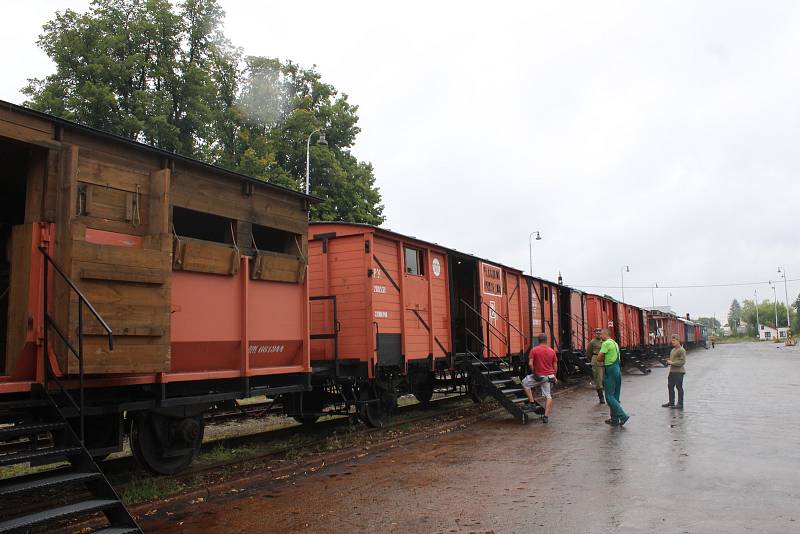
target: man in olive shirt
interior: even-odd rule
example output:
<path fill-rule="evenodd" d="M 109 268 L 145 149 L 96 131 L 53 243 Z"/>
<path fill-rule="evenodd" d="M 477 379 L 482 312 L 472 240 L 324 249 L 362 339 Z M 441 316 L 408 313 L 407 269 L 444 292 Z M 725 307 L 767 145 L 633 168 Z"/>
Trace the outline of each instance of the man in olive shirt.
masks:
<path fill-rule="evenodd" d="M 600 404 L 605 404 L 603 389 L 604 371 L 604 366 L 603 362 L 598 360 L 598 354 L 602 345 L 601 328 L 595 328 L 594 331 L 595 336 L 591 339 L 587 348 L 587 356 L 591 361 L 593 376 Z"/>
<path fill-rule="evenodd" d="M 669 399 L 668 403 L 661 405 L 663 407 L 683 410 L 684 398 L 683 379 L 685 374 L 686 352 L 677 335 L 673 335 L 671 339 L 672 348 L 669 359 L 666 361 L 670 366 L 668 377 L 668 383 Z M 675 388 L 678 392 L 678 403 L 675 405 Z"/>
<path fill-rule="evenodd" d="M 628 421 L 629 417 L 624 410 L 620 402 L 621 382 L 620 357 L 619 345 L 610 337 L 610 333 L 608 329 L 602 329 L 601 334 L 603 341 L 598 356 L 604 363 L 604 384 L 606 399 L 610 409 L 610 418 L 604 423 L 614 426 L 622 426 Z"/>

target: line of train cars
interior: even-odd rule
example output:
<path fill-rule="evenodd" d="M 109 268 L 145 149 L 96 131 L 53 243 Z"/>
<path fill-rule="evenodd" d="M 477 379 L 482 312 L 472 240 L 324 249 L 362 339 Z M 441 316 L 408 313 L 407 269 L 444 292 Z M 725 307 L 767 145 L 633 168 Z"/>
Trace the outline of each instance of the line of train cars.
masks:
<path fill-rule="evenodd" d="M 586 367 L 581 355 L 594 327 L 610 327 L 629 360 L 660 353 L 673 332 L 690 344 L 702 342 L 706 333 L 692 323 L 663 312 L 651 312 L 524 274 L 516 269 L 378 227 L 339 223 L 308 223 L 307 214 L 312 197 L 9 103 L 0 103 L 0 250 L 4 251 L 0 268 L 0 426 L 25 421 L 24 407 L 34 398 L 50 397 L 96 457 L 121 449 L 126 434 L 136 459 L 155 473 L 174 473 L 190 464 L 202 441 L 204 414 L 243 398 L 265 395 L 276 410 L 309 424 L 323 414 L 358 412 L 369 424 L 380 425 L 402 394 L 410 393 L 427 403 L 436 389 L 464 390 L 481 397 L 464 361 L 504 358 L 521 370 L 533 337 L 544 330 L 562 358 L 565 377 Z"/>

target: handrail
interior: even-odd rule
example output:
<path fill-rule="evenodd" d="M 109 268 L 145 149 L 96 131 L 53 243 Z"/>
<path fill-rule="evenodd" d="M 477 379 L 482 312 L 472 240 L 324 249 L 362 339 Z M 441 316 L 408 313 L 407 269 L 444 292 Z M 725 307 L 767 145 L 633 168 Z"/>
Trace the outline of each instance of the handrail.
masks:
<path fill-rule="evenodd" d="M 109 350 L 113 350 L 113 333 L 111 328 L 69 277 L 47 253 L 44 247 L 40 245 L 39 250 L 45 259 L 43 267 L 43 358 L 45 363 L 44 384 L 45 393 L 47 393 L 48 380 L 53 380 L 78 413 L 80 425 L 80 439 L 82 445 L 85 441 L 85 382 L 83 340 L 83 307 L 86 306 L 105 331 L 108 340 Z M 54 270 L 78 296 L 77 316 L 78 320 L 78 342 L 77 349 L 62 330 L 48 311 L 49 297 L 49 269 L 51 265 Z M 49 332 L 51 326 L 66 347 L 78 360 L 79 368 L 79 401 L 77 402 L 58 378 L 52 366 L 49 355 Z"/>
<path fill-rule="evenodd" d="M 499 317 L 509 326 L 517 333 L 523 337 L 527 342 L 528 338 L 525 334 L 512 324 L 511 322 L 496 311 L 491 308 L 488 303 L 482 302 L 483 305 L 486 305 L 488 310 L 493 310 L 498 317 Z"/>
<path fill-rule="evenodd" d="M 465 333 L 471 336 L 486 350 L 488 354 L 502 361 L 511 367 L 512 365 L 510 357 L 510 353 L 504 356 L 498 354 L 483 340 L 474 332 L 468 328 L 465 321 L 464 327 Z M 470 310 L 481 320 L 485 322 L 488 326 L 500 331 L 495 327 L 493 327 L 487 319 L 483 317 L 481 313 L 462 299 L 460 299 L 462 304 L 465 306 L 465 310 Z M 467 345 L 464 349 L 472 354 Z M 507 339 L 505 343 L 507 350 L 508 348 Z"/>
<path fill-rule="evenodd" d="M 459 301 L 467 308 L 477 315 L 479 319 L 487 323 L 488 327 L 493 329 L 498 332 L 495 334 L 504 344 L 508 345 L 508 340 L 502 332 L 498 328 L 491 324 L 489 320 L 483 317 L 481 312 L 477 310 L 468 303 L 462 299 Z"/>
<path fill-rule="evenodd" d="M 336 295 L 326 295 L 322 296 L 310 296 L 308 301 L 318 301 L 329 300 L 332 302 L 333 314 L 333 332 L 325 334 L 310 334 L 309 336 L 311 340 L 319 340 L 332 339 L 334 343 L 334 376 L 339 378 L 339 361 L 338 338 L 338 334 L 340 330 L 340 326 L 338 318 L 337 305 L 337 299 Z"/>
<path fill-rule="evenodd" d="M 75 292 L 79 298 L 87 307 L 92 314 L 98 321 L 103 328 L 107 333 L 109 344 L 109 350 L 113 350 L 113 333 L 111 328 L 96 310 L 85 296 L 69 277 L 57 264 L 53 258 L 47 254 L 43 247 L 38 248 L 48 262 L 52 265 L 55 270 L 63 279 Z"/>

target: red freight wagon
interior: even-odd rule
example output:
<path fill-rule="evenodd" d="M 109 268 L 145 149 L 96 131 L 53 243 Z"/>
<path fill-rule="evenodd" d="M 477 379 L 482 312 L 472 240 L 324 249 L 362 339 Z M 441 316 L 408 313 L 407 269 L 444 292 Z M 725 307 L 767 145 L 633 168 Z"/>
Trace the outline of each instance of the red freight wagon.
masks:
<path fill-rule="evenodd" d="M 309 230 L 309 288 L 312 301 L 312 336 L 311 358 L 314 369 L 315 392 L 305 408 L 329 404 L 323 390 L 337 389 L 344 380 L 355 382 L 357 391 L 353 392 L 370 422 L 379 423 L 382 415 L 379 408 L 391 408 L 397 394 L 411 392 L 424 401 L 432 395 L 435 370 L 453 368 L 452 355 L 467 354 L 488 358 L 523 354 L 529 342 L 524 325 L 528 294 L 521 272 L 431 243 L 368 225 L 344 223 L 313 223 Z"/>
<path fill-rule="evenodd" d="M 585 293 L 581 292 L 565 286 L 559 286 L 559 304 L 561 320 L 561 349 L 573 352 L 581 353 L 585 351 L 587 342 L 593 336 L 588 324 Z"/>
<path fill-rule="evenodd" d="M 645 330 L 646 318 L 643 311 L 638 307 L 628 304 L 618 302 L 617 305 L 618 342 L 621 347 L 628 348 L 634 348 L 644 346 L 646 337 Z"/>
<path fill-rule="evenodd" d="M 524 276 L 528 284 L 528 295 L 531 310 L 528 327 L 532 334 L 533 341 L 535 345 L 537 335 L 544 332 L 548 338 L 548 344 L 556 351 L 561 350 L 562 346 L 559 305 L 559 288 L 558 284 L 534 277 Z"/>
<path fill-rule="evenodd" d="M 591 294 L 586 294 L 586 303 L 589 331 L 592 332 L 597 328 L 605 328 L 609 330 L 612 338 L 617 339 L 616 316 L 616 301 L 607 297 Z"/>
<path fill-rule="evenodd" d="M 202 440 L 203 413 L 219 403 L 253 395 L 299 393 L 310 387 L 306 260 L 307 209 L 310 196 L 7 103 L 1 103 L 0 126 L 0 249 L 11 253 L 0 260 L 0 290 L 10 287 L 0 309 L 0 403 L 45 393 L 59 408 L 87 448 L 100 455 L 121 448 L 124 429 L 129 429 L 133 453 L 149 468 L 160 473 L 173 472 L 190 463 Z"/>
<path fill-rule="evenodd" d="M 686 341 L 686 332 L 684 324 L 674 314 L 657 310 L 650 310 L 647 315 L 650 328 L 650 334 L 654 345 L 659 346 L 669 346 L 672 334 L 677 334 L 683 343 Z"/>

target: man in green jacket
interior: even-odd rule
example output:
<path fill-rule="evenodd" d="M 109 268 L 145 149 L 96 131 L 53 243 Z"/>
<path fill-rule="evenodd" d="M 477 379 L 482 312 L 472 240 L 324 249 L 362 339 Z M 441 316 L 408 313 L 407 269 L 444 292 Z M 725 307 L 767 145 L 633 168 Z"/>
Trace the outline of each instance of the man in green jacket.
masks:
<path fill-rule="evenodd" d="M 628 421 L 629 417 L 624 410 L 620 402 L 621 383 L 620 356 L 620 352 L 618 344 L 611 338 L 609 330 L 604 328 L 601 332 L 601 336 L 603 340 L 598 356 L 604 363 L 604 386 L 606 399 L 610 409 L 610 418 L 604 423 L 614 426 L 622 426 Z"/>
<path fill-rule="evenodd" d="M 666 361 L 670 366 L 668 377 L 668 385 L 669 399 L 668 403 L 661 405 L 663 407 L 683 410 L 684 400 L 683 378 L 685 374 L 686 352 L 677 335 L 673 334 L 671 340 L 672 348 L 669 359 Z M 678 395 L 678 403 L 675 405 L 675 389 L 677 389 Z"/>
<path fill-rule="evenodd" d="M 603 362 L 598 360 L 598 354 L 602 345 L 601 328 L 594 328 L 594 338 L 591 339 L 587 348 L 587 356 L 591 361 L 593 376 L 596 389 L 600 405 L 605 403 L 603 390 L 604 372 L 604 366 Z"/>

